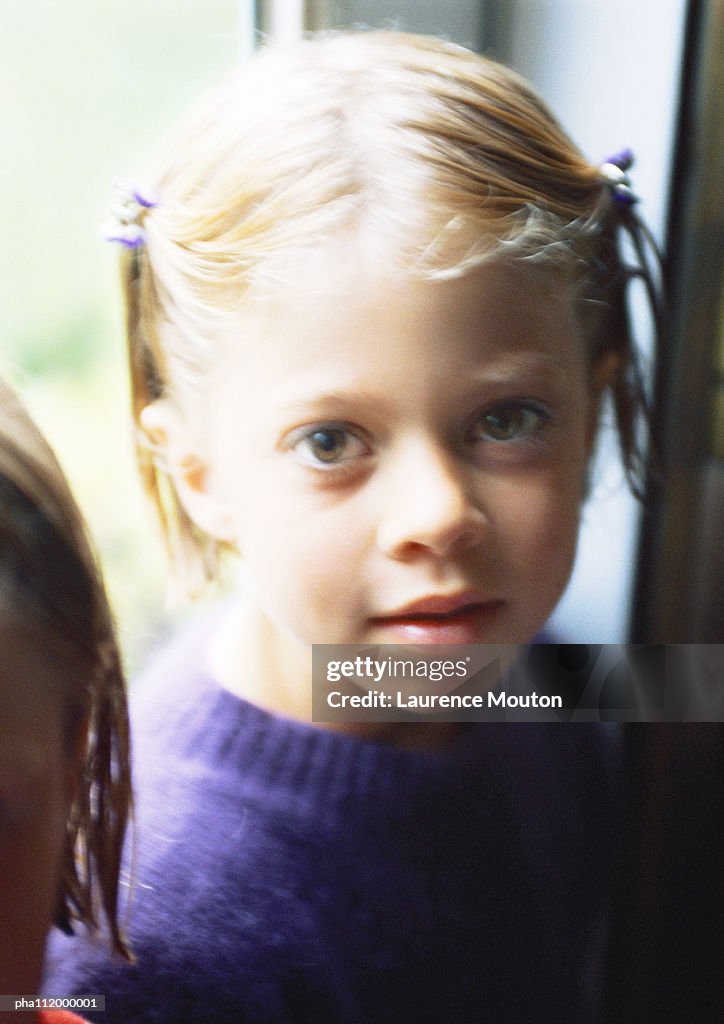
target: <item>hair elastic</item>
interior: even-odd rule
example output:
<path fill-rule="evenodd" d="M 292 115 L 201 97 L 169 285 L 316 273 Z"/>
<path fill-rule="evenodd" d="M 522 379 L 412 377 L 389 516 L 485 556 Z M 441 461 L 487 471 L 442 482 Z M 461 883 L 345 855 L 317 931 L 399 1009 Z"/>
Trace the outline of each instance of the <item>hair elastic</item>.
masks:
<path fill-rule="evenodd" d="M 614 200 L 621 205 L 629 206 L 639 201 L 639 197 L 633 192 L 630 179 L 627 172 L 634 163 L 634 156 L 632 150 L 627 148 L 620 152 L 609 157 L 600 167 L 601 175 L 603 179 L 609 187 Z"/>
<path fill-rule="evenodd" d="M 618 225 L 627 235 L 633 248 L 638 265 L 625 267 L 628 277 L 641 279 L 646 290 L 657 335 L 661 337 L 664 322 L 665 302 L 663 291 L 663 256 L 652 233 L 635 209 L 640 200 L 634 191 L 628 172 L 634 162 L 634 155 L 631 149 L 627 148 L 609 158 L 600 166 L 601 178 L 608 188 L 613 201 Z"/>
<path fill-rule="evenodd" d="M 143 221 L 148 210 L 158 206 L 158 200 L 128 181 L 115 181 L 114 186 L 116 198 L 111 208 L 111 218 L 102 226 L 102 234 L 106 241 L 117 243 L 129 249 L 137 249 L 145 243 L 145 232 L 143 226 Z"/>

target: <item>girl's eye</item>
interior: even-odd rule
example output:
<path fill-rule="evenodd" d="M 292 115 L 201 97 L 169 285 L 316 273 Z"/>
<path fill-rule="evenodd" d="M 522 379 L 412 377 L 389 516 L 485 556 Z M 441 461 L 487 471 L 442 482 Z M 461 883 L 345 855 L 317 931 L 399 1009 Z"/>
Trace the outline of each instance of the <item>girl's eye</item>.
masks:
<path fill-rule="evenodd" d="M 488 411 L 477 420 L 473 429 L 473 440 L 480 440 L 498 442 L 513 441 L 530 437 L 538 431 L 547 418 L 544 411 L 534 406 L 515 403 L 496 407 Z"/>
<path fill-rule="evenodd" d="M 342 427 L 331 426 L 327 427 L 318 427 L 308 431 L 293 444 L 293 448 L 302 458 L 305 463 L 314 467 L 327 466 L 334 467 L 351 461 L 367 454 L 369 449 L 364 442 L 349 430 Z"/>

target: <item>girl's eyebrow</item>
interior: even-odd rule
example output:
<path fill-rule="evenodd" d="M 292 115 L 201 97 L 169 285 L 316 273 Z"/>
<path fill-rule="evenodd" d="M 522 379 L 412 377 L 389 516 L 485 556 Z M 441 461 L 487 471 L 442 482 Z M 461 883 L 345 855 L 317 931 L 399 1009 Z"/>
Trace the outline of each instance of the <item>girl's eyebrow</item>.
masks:
<path fill-rule="evenodd" d="M 523 351 L 509 354 L 499 360 L 491 362 L 481 367 L 472 368 L 471 376 L 474 380 L 484 383 L 507 383 L 523 377 L 528 378 L 541 375 L 549 378 L 567 374 L 571 368 L 566 362 L 549 353 L 540 351 Z"/>
<path fill-rule="evenodd" d="M 337 407 L 363 406 L 367 409 L 382 409 L 388 403 L 383 395 L 373 393 L 355 388 L 337 388 L 327 391 L 306 396 L 302 394 L 291 395 L 280 402 L 280 408 L 285 414 L 324 412 L 330 408 Z"/>
<path fill-rule="evenodd" d="M 323 376 L 317 373 L 304 373 L 282 383 L 268 393 L 269 403 L 279 410 L 292 413 L 296 411 L 305 412 L 316 409 L 325 409 L 331 406 L 351 404 L 382 407 L 387 401 L 383 390 L 373 389 L 357 384 L 353 378 L 329 374 Z"/>
<path fill-rule="evenodd" d="M 492 385 L 512 385 L 540 377 L 548 381 L 562 379 L 570 373 L 571 367 L 560 359 L 546 352 L 538 351 L 524 351 L 511 353 L 477 366 L 466 367 L 463 382 L 465 390 Z M 303 384 L 298 388 L 290 388 L 288 392 L 277 393 L 275 406 L 287 415 L 305 415 L 324 414 L 330 409 L 363 407 L 367 410 L 384 410 L 395 398 L 382 391 L 372 391 L 352 386 L 331 387 L 327 390 L 305 393 Z"/>

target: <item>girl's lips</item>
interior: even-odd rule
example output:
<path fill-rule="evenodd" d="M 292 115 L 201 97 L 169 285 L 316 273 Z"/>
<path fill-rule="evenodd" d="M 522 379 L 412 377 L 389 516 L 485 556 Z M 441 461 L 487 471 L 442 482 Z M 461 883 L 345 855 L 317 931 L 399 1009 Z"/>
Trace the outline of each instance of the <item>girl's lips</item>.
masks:
<path fill-rule="evenodd" d="M 458 598 L 437 599 L 433 598 L 410 605 L 404 611 L 374 618 L 372 622 L 376 636 L 385 637 L 381 642 L 412 644 L 468 644 L 484 642 L 487 629 L 504 604 L 502 600 L 463 602 Z"/>

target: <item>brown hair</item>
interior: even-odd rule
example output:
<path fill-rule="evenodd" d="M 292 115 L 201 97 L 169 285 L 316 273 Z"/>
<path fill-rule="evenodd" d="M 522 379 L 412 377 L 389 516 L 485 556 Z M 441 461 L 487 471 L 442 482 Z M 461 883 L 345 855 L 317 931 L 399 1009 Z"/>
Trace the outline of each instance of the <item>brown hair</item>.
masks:
<path fill-rule="evenodd" d="M 604 355 L 615 354 L 618 368 L 609 384 L 624 464 L 632 489 L 638 494 L 643 480 L 639 417 L 645 404 L 624 302 L 625 278 L 617 242 L 620 210 L 599 168 L 585 159 L 532 88 L 512 70 L 460 47 L 428 37 L 373 32 L 332 35 L 309 39 L 288 50 L 265 49 L 224 81 L 189 117 L 172 143 L 154 183 L 159 205 L 142 211 L 144 245 L 126 254 L 123 267 L 134 415 L 159 398 L 171 400 L 186 420 L 204 423 L 199 411 L 220 331 L 252 297 L 284 286 L 298 271 L 304 256 L 343 233 L 352 233 L 361 252 L 386 258 L 386 268 L 431 279 L 462 274 L 489 258 L 519 258 L 566 268 L 577 285 L 592 368 Z M 195 526 L 179 502 L 161 453 L 150 446 L 139 425 L 138 456 L 143 482 L 159 513 L 174 569 L 188 583 L 214 575 L 218 545 Z"/>
<path fill-rule="evenodd" d="M 131 805 L 128 720 L 125 683 L 108 602 L 82 518 L 54 454 L 12 390 L 0 380 L 0 613 L 5 624 L 49 654 L 63 669 L 53 676 L 62 679 L 65 716 L 64 725 L 69 754 L 76 749 L 80 730 L 86 725 L 82 756 L 78 766 L 73 800 L 67 820 L 65 850 L 56 924 L 68 932 L 74 919 L 96 929 L 101 910 L 110 928 L 113 947 L 126 958 L 130 956 L 119 925 L 118 883 L 123 842 Z"/>

